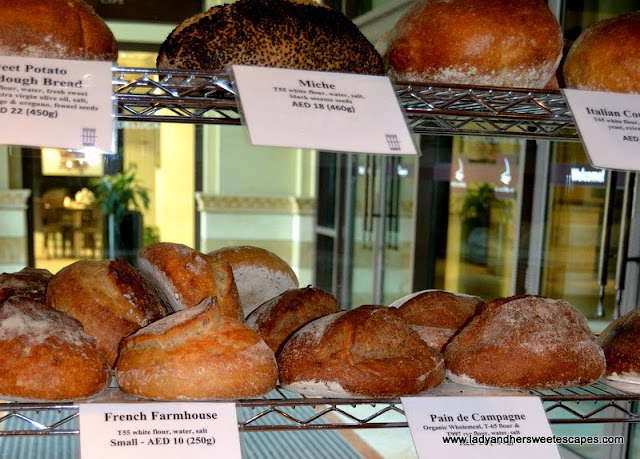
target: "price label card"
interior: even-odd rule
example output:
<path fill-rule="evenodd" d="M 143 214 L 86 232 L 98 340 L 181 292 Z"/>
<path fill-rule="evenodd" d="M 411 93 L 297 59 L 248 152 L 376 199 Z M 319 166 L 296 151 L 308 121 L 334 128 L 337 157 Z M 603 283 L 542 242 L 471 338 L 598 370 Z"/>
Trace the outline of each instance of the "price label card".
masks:
<path fill-rule="evenodd" d="M 106 152 L 114 152 L 114 100 L 112 96 L 112 62 L 83 61 L 0 56 L 0 143 L 14 145 L 63 148 L 76 150 L 91 149 Z"/>
<path fill-rule="evenodd" d="M 552 433 L 541 402 L 539 398 L 530 396 L 514 396 L 482 397 L 467 396 L 465 397 L 420 397 L 402 398 L 402 402 L 407 418 L 412 436 L 419 458 L 454 458 L 485 457 L 511 459 L 561 458 L 556 444 L 558 440 Z"/>
<path fill-rule="evenodd" d="M 636 171 L 640 170 L 640 95 L 564 89 L 563 91 L 590 160 L 595 167 L 624 170 Z"/>
<path fill-rule="evenodd" d="M 245 66 L 231 66 L 241 106 L 241 114 L 248 129 L 251 142 L 257 145 L 323 149 L 334 151 L 402 155 L 416 155 L 417 151 L 391 82 L 387 77 L 351 74 Z"/>
<path fill-rule="evenodd" d="M 199 458 L 241 458 L 240 444 L 235 405 L 231 403 L 117 403 L 113 404 L 90 403 L 79 406 L 81 458 L 130 459 L 174 459 L 178 457 L 194 459 Z"/>

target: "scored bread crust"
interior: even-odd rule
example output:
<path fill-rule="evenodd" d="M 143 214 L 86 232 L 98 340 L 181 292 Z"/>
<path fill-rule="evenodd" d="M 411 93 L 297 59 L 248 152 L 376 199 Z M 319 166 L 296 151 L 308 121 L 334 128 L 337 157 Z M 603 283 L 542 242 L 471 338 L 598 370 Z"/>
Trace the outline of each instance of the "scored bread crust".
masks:
<path fill-rule="evenodd" d="M 274 354 L 256 332 L 238 320 L 220 315 L 213 298 L 208 298 L 199 305 L 170 315 L 142 329 L 123 340 L 115 370 L 116 379 L 123 392 L 154 399 L 171 400 L 237 399 L 262 395 L 272 390 L 277 383 L 277 369 Z"/>
<path fill-rule="evenodd" d="M 223 260 L 215 260 L 196 250 L 179 243 L 160 242 L 146 246 L 138 252 L 137 259 L 140 270 L 145 277 L 155 288 L 164 301 L 175 312 L 198 305 L 208 297 L 215 297 L 217 305 L 223 315 L 238 319 L 244 319 L 240 306 L 238 291 L 231 265 Z"/>
<path fill-rule="evenodd" d="M 52 401 L 73 400 L 85 398 L 95 395 L 107 387 L 111 376 L 111 370 L 104 355 L 98 350 L 95 339 L 84 332 L 81 324 L 66 314 L 51 308 L 31 297 L 17 295 L 11 297 L 0 306 L 0 395 L 3 399 Z"/>
<path fill-rule="evenodd" d="M 205 12 L 188 19 L 177 27 L 161 45 L 157 59 L 157 67 L 217 71 L 223 71 L 227 65 L 237 64 L 350 73 L 384 74 L 382 58 L 353 22 L 339 12 L 311 2 L 299 2 L 284 0 L 238 0 L 232 3 L 214 7 Z"/>
<path fill-rule="evenodd" d="M 14 55 L 28 57 L 62 59 L 117 61 L 117 42 L 112 32 L 106 24 L 91 7 L 81 0 L 0 0 L 0 55 Z"/>
<path fill-rule="evenodd" d="M 640 93 L 640 10 L 632 13 L 617 16 L 596 22 L 583 31 L 570 48 L 563 67 L 563 76 L 567 87 L 584 90 L 626 93 Z"/>
<path fill-rule="evenodd" d="M 277 355 L 287 340 L 294 332 L 307 323 L 319 317 L 340 311 L 337 298 L 324 290 L 308 286 L 303 288 L 289 290 L 264 303 L 257 308 L 246 318 L 245 323 L 258 332 L 268 345 Z"/>
<path fill-rule="evenodd" d="M 12 273 L 4 273 L 0 274 L 0 304 L 11 296 L 19 294 L 22 295 L 29 295 L 44 302 L 46 289 L 47 285 L 53 274 L 49 270 L 37 268 L 26 267 L 19 271 Z"/>
<path fill-rule="evenodd" d="M 280 383 L 286 389 L 307 395 L 345 397 L 389 397 L 414 395 L 439 385 L 444 380 L 444 366 L 441 354 L 428 346 L 404 320 L 397 309 L 383 306 L 365 305 L 352 310 L 333 313 L 310 322 L 295 333 L 284 346 L 278 357 Z"/>
<path fill-rule="evenodd" d="M 449 378 L 463 384 L 514 389 L 551 389 L 584 385 L 594 382 L 603 375 L 605 368 L 605 357 L 588 325 L 586 318 L 570 304 L 565 301 L 530 295 L 525 295 L 486 303 L 479 314 L 453 338 L 444 351 L 445 364 Z"/>
<path fill-rule="evenodd" d="M 611 322 L 599 336 L 598 341 L 604 352 L 607 364 L 605 376 L 610 379 L 625 382 L 640 384 L 640 352 L 637 351 L 640 347 L 640 309 L 635 309 Z"/>
<path fill-rule="evenodd" d="M 561 60 L 563 43 L 561 26 L 543 0 L 421 0 L 414 4 L 400 19 L 385 39 L 385 58 L 391 76 L 397 80 L 452 84 L 530 88 L 543 88 L 553 76 Z"/>
<path fill-rule="evenodd" d="M 86 332 L 97 339 L 98 346 L 112 366 L 117 356 L 118 348 L 121 339 L 142 327 L 166 315 L 167 311 L 156 296 L 154 291 L 139 272 L 122 259 L 114 260 L 80 260 L 67 266 L 55 274 L 48 283 L 46 299 L 48 305 L 67 314 L 81 322 Z"/>

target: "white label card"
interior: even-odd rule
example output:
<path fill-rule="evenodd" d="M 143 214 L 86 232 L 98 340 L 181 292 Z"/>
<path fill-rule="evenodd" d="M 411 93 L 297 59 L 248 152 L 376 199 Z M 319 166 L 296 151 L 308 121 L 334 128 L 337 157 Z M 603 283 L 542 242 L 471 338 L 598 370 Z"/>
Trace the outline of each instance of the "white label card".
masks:
<path fill-rule="evenodd" d="M 570 108 L 581 138 L 592 164 L 596 167 L 612 169 L 635 171 L 640 170 L 640 95 L 564 89 L 563 92 Z"/>
<path fill-rule="evenodd" d="M 131 459 L 220 458 L 241 458 L 241 452 L 235 404 L 231 403 L 119 403 L 113 404 L 89 403 L 80 405 L 79 409 L 81 458 L 86 459 L 105 458 Z"/>
<path fill-rule="evenodd" d="M 399 155 L 416 155 L 417 151 L 391 82 L 387 77 L 366 75 L 243 66 L 231 66 L 241 106 L 241 114 L 248 129 L 251 142 L 256 145 L 321 149 L 334 151 Z"/>
<path fill-rule="evenodd" d="M 88 149 L 109 152 L 114 152 L 114 100 L 112 96 L 112 62 L 66 60 L 4 56 L 0 57 L 0 144 L 42 147 L 51 147 L 78 150 Z"/>
<path fill-rule="evenodd" d="M 561 458 L 540 399 L 532 396 L 464 397 L 448 397 L 418 397 L 402 398 L 402 402 L 407 418 L 412 436 L 419 458 L 454 458 L 485 457 L 511 459 Z"/>

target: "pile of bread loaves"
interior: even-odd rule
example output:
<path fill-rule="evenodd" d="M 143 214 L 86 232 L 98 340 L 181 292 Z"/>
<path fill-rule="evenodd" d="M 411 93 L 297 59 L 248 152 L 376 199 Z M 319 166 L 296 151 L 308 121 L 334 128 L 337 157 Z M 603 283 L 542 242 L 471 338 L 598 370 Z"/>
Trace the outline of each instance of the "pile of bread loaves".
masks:
<path fill-rule="evenodd" d="M 611 18 L 592 24 L 574 43 L 565 43 L 561 27 L 544 0 L 417 0 L 374 47 L 351 20 L 339 12 L 312 0 L 235 0 L 186 19 L 168 35 L 158 52 L 157 67 L 163 69 L 204 70 L 218 72 L 234 64 L 379 75 L 387 74 L 395 80 L 434 84 L 546 89 L 565 87 L 587 90 L 640 93 L 640 11 Z M 0 0 L 0 54 L 58 58 L 115 60 L 117 56 L 116 40 L 106 24 L 81 0 Z"/>
<path fill-rule="evenodd" d="M 164 242 L 149 245 L 138 252 L 138 270 L 122 260 L 79 260 L 53 274 L 43 269 L 28 268 L 0 276 L 0 395 L 1 399 L 50 401 L 83 399 L 96 395 L 108 386 L 113 376 L 122 392 L 140 397 L 161 400 L 211 400 L 249 398 L 264 395 L 280 384 L 284 388 L 308 396 L 371 398 L 419 395 L 441 384 L 446 376 L 460 384 L 515 389 L 539 389 L 586 385 L 604 376 L 636 383 L 640 381 L 640 359 L 637 354 L 640 321 L 637 313 L 613 322 L 598 344 L 582 315 L 567 302 L 527 294 L 485 302 L 478 297 L 439 290 L 427 290 L 403 297 L 389 306 L 365 305 L 342 311 L 335 296 L 316 287 L 299 287 L 295 273 L 283 259 L 268 250 L 252 246 L 230 246 L 206 254 L 181 244 Z"/>

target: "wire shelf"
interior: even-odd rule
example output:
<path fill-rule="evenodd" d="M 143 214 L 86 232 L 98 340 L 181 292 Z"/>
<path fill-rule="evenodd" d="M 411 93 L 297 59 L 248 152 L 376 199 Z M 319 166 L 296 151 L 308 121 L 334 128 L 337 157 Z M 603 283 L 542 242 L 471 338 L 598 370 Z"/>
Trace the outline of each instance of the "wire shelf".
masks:
<path fill-rule="evenodd" d="M 409 127 L 415 134 L 496 136 L 569 141 L 579 141 L 577 130 L 563 94 L 559 91 L 534 91 L 530 90 L 481 87 L 474 88 L 461 86 L 442 87 L 408 82 L 396 82 L 395 87 L 399 103 L 406 116 Z M 148 121 L 208 124 L 238 125 L 242 123 L 232 79 L 229 74 L 188 71 L 115 67 L 113 71 L 113 89 L 118 107 L 118 119 L 122 121 Z"/>

